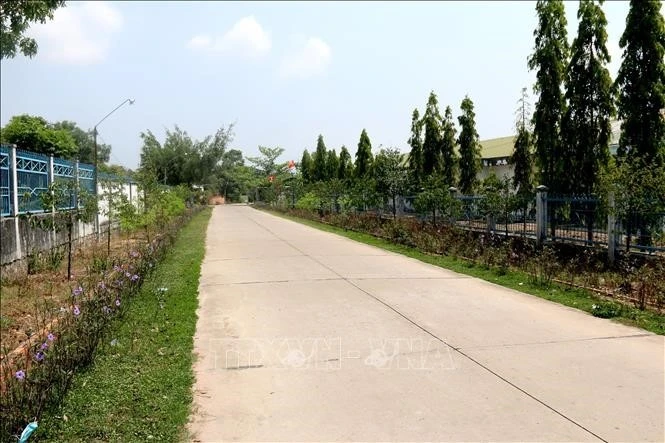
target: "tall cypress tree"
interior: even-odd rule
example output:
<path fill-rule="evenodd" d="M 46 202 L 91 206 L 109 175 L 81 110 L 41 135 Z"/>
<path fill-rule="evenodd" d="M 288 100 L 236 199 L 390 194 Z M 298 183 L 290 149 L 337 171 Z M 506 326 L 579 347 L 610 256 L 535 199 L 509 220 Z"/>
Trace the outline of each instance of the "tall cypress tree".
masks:
<path fill-rule="evenodd" d="M 343 180 L 347 180 L 353 178 L 353 165 L 351 157 L 349 152 L 345 146 L 342 146 L 339 157 L 339 164 L 338 171 L 337 175 L 339 179 Z"/>
<path fill-rule="evenodd" d="M 300 169 L 304 183 L 309 183 L 313 180 L 312 171 L 313 168 L 312 159 L 307 149 L 305 149 L 302 156 L 300 164 Z"/>
<path fill-rule="evenodd" d="M 326 165 L 326 180 L 334 179 L 338 178 L 338 172 L 340 163 L 337 155 L 335 150 L 333 149 L 327 152 Z"/>
<path fill-rule="evenodd" d="M 423 153 L 422 124 L 417 107 L 412 114 L 411 135 L 408 141 L 411 148 L 409 155 L 409 169 L 412 178 L 416 186 L 419 186 L 423 177 Z"/>
<path fill-rule="evenodd" d="M 531 151 L 532 149 L 532 140 L 529 125 L 529 106 L 528 101 L 527 88 L 523 88 L 519 103 L 516 122 L 517 136 L 515 140 L 513 152 L 509 161 L 513 165 L 514 171 L 512 182 L 517 194 L 521 196 L 527 196 L 532 190 L 532 171 L 533 167 Z"/>
<path fill-rule="evenodd" d="M 443 125 L 443 130 L 441 144 L 440 148 L 441 152 L 442 174 L 444 182 L 447 186 L 455 186 L 458 166 L 458 161 L 455 149 L 456 139 L 455 141 L 456 133 L 451 107 L 447 106 L 445 110 Z"/>
<path fill-rule="evenodd" d="M 316 182 L 321 181 L 325 181 L 327 178 L 327 170 L 326 165 L 327 155 L 327 151 L 322 135 L 318 135 L 317 144 L 316 150 L 313 157 L 312 180 Z"/>
<path fill-rule="evenodd" d="M 423 119 L 425 133 L 423 145 L 423 173 L 424 177 L 430 176 L 439 168 L 441 160 L 440 152 L 441 138 L 441 117 L 438 106 L 438 100 L 436 94 L 432 91 L 429 96 L 428 101 Z"/>
<path fill-rule="evenodd" d="M 634 159 L 640 158 L 648 164 L 662 165 L 665 161 L 665 118 L 662 113 L 665 106 L 665 25 L 663 16 L 660 12 L 662 5 L 660 0 L 631 0 L 625 30 L 620 40 L 620 47 L 624 50 L 622 63 L 618 73 L 615 85 L 618 90 L 618 114 L 623 123 L 618 154 L 622 158 L 627 158 L 636 163 Z"/>
<path fill-rule="evenodd" d="M 581 0 L 577 16 L 579 20 L 578 32 L 571 48 L 571 57 L 566 74 L 566 98 L 568 105 L 562 124 L 563 131 L 564 151 L 562 166 L 567 173 L 562 176 L 561 191 L 565 193 L 590 193 L 595 190 L 599 177 L 599 171 L 609 160 L 609 142 L 611 134 L 610 120 L 614 112 L 612 92 L 612 83 L 606 66 L 610 61 L 610 56 L 606 46 L 607 38 L 606 27 L 607 21 L 600 5 L 605 1 Z"/>
<path fill-rule="evenodd" d="M 549 187 L 552 192 L 559 192 L 560 180 L 564 173 L 561 167 L 562 150 L 561 145 L 561 124 L 565 109 L 565 101 L 561 88 L 565 73 L 569 50 L 568 46 L 564 5 L 561 0 L 538 0 L 536 6 L 539 23 L 537 28 L 534 32 L 535 40 L 535 46 L 534 53 L 528 58 L 528 68 L 536 71 L 536 83 L 534 88 L 539 94 L 533 118 L 536 158 L 540 171 L 540 183 Z"/>
<path fill-rule="evenodd" d="M 459 183 L 460 191 L 464 194 L 471 194 L 474 190 L 477 180 L 477 174 L 480 169 L 481 156 L 480 151 L 479 137 L 476 130 L 474 106 L 472 101 L 467 95 L 463 100 L 461 104 L 462 115 L 458 117 L 459 124 L 461 129 L 458 141 L 460 154 L 460 163 L 459 161 L 460 177 Z"/>
<path fill-rule="evenodd" d="M 357 151 L 355 157 L 355 174 L 357 178 L 365 178 L 371 170 L 373 159 L 371 142 L 365 129 L 363 129 L 360 138 Z"/>

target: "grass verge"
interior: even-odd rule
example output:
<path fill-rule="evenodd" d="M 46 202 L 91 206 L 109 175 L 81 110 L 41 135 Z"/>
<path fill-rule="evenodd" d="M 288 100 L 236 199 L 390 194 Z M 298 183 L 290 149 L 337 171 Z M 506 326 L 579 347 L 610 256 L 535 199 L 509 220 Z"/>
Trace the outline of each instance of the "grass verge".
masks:
<path fill-rule="evenodd" d="M 191 388 L 194 378 L 192 370 L 193 356 L 193 336 L 195 331 L 198 288 L 201 262 L 203 258 L 206 227 L 212 210 L 207 208 L 196 215 L 181 231 L 171 251 L 142 285 L 140 292 L 132 301 L 125 315 L 112 327 L 107 339 L 99 347 L 93 365 L 86 371 L 76 376 L 70 390 L 57 410 L 44 416 L 34 437 L 34 441 L 71 442 L 114 441 L 130 442 L 147 441 L 178 441 L 183 438 L 192 400 Z"/>
<path fill-rule="evenodd" d="M 340 235 L 353 240 L 400 254 L 434 265 L 477 278 L 509 288 L 578 309 L 598 316 L 599 307 L 604 311 L 612 311 L 612 319 L 626 325 L 635 326 L 660 335 L 665 335 L 665 316 L 650 310 L 643 310 L 616 303 L 610 303 L 587 290 L 554 283 L 548 286 L 544 286 L 532 282 L 530 277 L 527 273 L 512 269 L 501 273 L 494 269 L 490 269 L 465 260 L 449 256 L 426 254 L 412 247 L 398 244 L 374 236 L 370 234 L 351 231 L 319 222 L 293 216 L 267 209 L 261 208 L 265 212 L 324 231 Z"/>

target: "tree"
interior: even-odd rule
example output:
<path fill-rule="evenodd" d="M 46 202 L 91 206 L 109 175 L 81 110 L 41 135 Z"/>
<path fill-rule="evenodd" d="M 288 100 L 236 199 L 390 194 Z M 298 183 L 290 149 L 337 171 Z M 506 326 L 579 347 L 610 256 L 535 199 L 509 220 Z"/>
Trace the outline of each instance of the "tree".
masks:
<path fill-rule="evenodd" d="M 312 159 L 307 149 L 305 149 L 302 156 L 300 164 L 300 169 L 303 179 L 304 183 L 310 183 L 313 179 L 313 164 Z"/>
<path fill-rule="evenodd" d="M 276 162 L 276 159 L 280 157 L 283 153 L 285 149 L 278 147 L 271 148 L 263 146 L 259 146 L 258 148 L 261 155 L 258 157 L 248 157 L 247 159 L 262 176 L 267 178 L 269 176 L 277 173 L 281 169 Z"/>
<path fill-rule="evenodd" d="M 665 21 L 661 12 L 661 0 L 631 0 L 625 30 L 619 43 L 623 50 L 623 60 L 617 75 L 615 87 L 618 91 L 618 115 L 623 122 L 618 154 L 620 158 L 627 158 L 633 161 L 641 157 L 646 163 L 665 164 L 665 117 L 662 112 L 665 107 Z"/>
<path fill-rule="evenodd" d="M 536 156 L 537 162 L 540 169 L 540 180 L 541 184 L 548 186 L 552 192 L 559 192 L 559 180 L 564 173 L 561 168 L 560 161 L 562 157 L 561 142 L 561 124 L 565 109 L 565 102 L 561 87 L 564 78 L 569 49 L 567 40 L 566 21 L 563 1 L 559 0 L 538 0 L 536 6 L 539 21 L 537 29 L 534 31 L 535 45 L 534 53 L 528 58 L 528 66 L 530 70 L 536 70 L 536 82 L 534 89 L 539 95 L 533 118 Z"/>
<path fill-rule="evenodd" d="M 328 180 L 337 179 L 338 177 L 340 162 L 335 150 L 328 150 L 325 163 L 326 171 L 326 179 Z"/>
<path fill-rule="evenodd" d="M 326 167 L 327 153 L 327 149 L 324 142 L 322 135 L 318 135 L 317 144 L 316 150 L 313 156 L 312 178 L 314 182 L 320 181 L 324 181 L 328 179 L 327 175 L 328 171 Z"/>
<path fill-rule="evenodd" d="M 339 162 L 338 173 L 337 175 L 340 180 L 350 180 L 353 176 L 353 163 L 349 152 L 345 146 L 342 146 L 339 157 Z"/>
<path fill-rule="evenodd" d="M 356 178 L 363 178 L 367 176 L 371 170 L 373 161 L 372 148 L 370 140 L 365 129 L 363 129 L 361 133 L 355 158 L 355 172 Z"/>
<path fill-rule="evenodd" d="M 33 57 L 36 55 L 38 48 L 37 42 L 32 38 L 24 36 L 31 23 L 44 23 L 48 20 L 53 19 L 54 12 L 57 8 L 65 6 L 65 1 L 55 0 L 4 0 L 0 2 L 0 59 L 14 58 L 18 52 L 28 57 Z"/>
<path fill-rule="evenodd" d="M 53 126 L 56 129 L 62 129 L 68 131 L 72 136 L 78 149 L 77 157 L 80 162 L 92 164 L 94 163 L 94 151 L 95 147 L 93 131 L 85 131 L 79 127 L 75 122 L 66 120 L 54 123 Z M 98 141 L 97 148 L 98 164 L 106 163 L 110 160 L 111 146 Z"/>
<path fill-rule="evenodd" d="M 445 111 L 445 115 L 443 123 L 443 130 L 441 144 L 441 152 L 442 174 L 444 182 L 448 187 L 452 186 L 456 183 L 458 160 L 455 151 L 456 139 L 455 141 L 456 133 L 451 107 L 447 106 Z"/>
<path fill-rule="evenodd" d="M 378 193 L 384 197 L 392 200 L 392 208 L 393 218 L 396 218 L 396 198 L 405 191 L 408 177 L 407 169 L 402 164 L 402 154 L 395 148 L 382 149 L 376 157 L 374 161 L 374 171 L 376 179 L 376 185 Z"/>
<path fill-rule="evenodd" d="M 462 115 L 458 117 L 459 124 L 461 129 L 460 135 L 458 140 L 460 155 L 460 160 L 459 164 L 460 172 L 460 182 L 459 180 L 460 191 L 464 194 L 471 194 L 475 187 L 477 180 L 477 174 L 480 169 L 480 163 L 481 157 L 477 131 L 475 125 L 475 119 L 474 106 L 472 101 L 467 95 L 461 104 Z"/>
<path fill-rule="evenodd" d="M 588 194 L 594 191 L 598 183 L 600 168 L 607 164 L 609 157 L 609 142 L 611 134 L 610 120 L 614 112 L 612 92 L 612 83 L 606 66 L 611 60 L 606 46 L 607 34 L 605 29 L 607 21 L 600 5 L 604 1 L 581 0 L 577 16 L 580 18 L 578 32 L 571 49 L 571 57 L 566 74 L 566 98 L 568 105 L 562 124 L 564 145 L 563 150 L 562 167 L 567 173 L 561 183 L 561 191 L 567 193 L 580 192 Z"/>
<path fill-rule="evenodd" d="M 432 91 L 429 96 L 425 113 L 423 117 L 423 122 L 425 133 L 423 145 L 423 173 L 425 177 L 431 175 L 434 171 L 439 169 L 441 158 L 440 154 L 441 138 L 441 118 L 438 107 L 438 102 L 436 94 Z"/>
<path fill-rule="evenodd" d="M 409 169 L 416 188 L 420 185 L 423 177 L 423 153 L 422 124 L 417 107 L 412 114 L 411 135 L 408 141 L 411 149 L 409 155 Z"/>
<path fill-rule="evenodd" d="M 529 112 L 529 105 L 528 101 L 527 88 L 523 88 L 521 96 L 519 100 L 519 107 L 516 113 L 517 117 L 516 125 L 517 135 L 514 144 L 513 152 L 510 158 L 510 162 L 513 166 L 514 171 L 513 180 L 513 186 L 519 196 L 525 196 L 531 193 L 532 189 L 532 173 L 533 169 L 531 149 L 532 151 L 532 141 L 528 116 Z"/>
<path fill-rule="evenodd" d="M 47 155 L 52 155 L 63 158 L 70 159 L 75 158 L 77 151 L 76 142 L 69 131 L 62 129 L 56 129 L 43 118 L 26 114 L 12 117 L 5 127 L 0 132 L 0 140 L 5 143 L 15 144 L 18 148 Z"/>

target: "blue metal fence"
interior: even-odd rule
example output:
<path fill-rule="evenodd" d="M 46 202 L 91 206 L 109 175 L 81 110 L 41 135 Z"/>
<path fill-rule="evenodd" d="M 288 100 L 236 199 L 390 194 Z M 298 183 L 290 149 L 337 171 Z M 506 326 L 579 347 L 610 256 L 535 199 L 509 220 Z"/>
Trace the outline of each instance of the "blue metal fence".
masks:
<path fill-rule="evenodd" d="M 43 212 L 41 194 L 47 191 L 51 182 L 50 173 L 50 158 L 45 155 L 16 149 L 16 164 L 12 165 L 12 145 L 0 145 L 0 216 L 13 216 L 13 189 L 17 190 L 18 210 L 19 214 L 28 212 L 35 213 Z M 53 181 L 58 182 L 78 182 L 80 188 L 94 194 L 96 190 L 94 185 L 95 169 L 93 165 L 53 157 Z M 76 207 L 76 196 L 75 187 L 73 187 L 66 204 L 58 209 L 71 209 Z M 12 182 L 12 167 L 16 170 L 16 184 Z M 128 181 L 124 178 L 114 178 L 118 181 Z M 113 180 L 113 175 L 105 178 Z"/>

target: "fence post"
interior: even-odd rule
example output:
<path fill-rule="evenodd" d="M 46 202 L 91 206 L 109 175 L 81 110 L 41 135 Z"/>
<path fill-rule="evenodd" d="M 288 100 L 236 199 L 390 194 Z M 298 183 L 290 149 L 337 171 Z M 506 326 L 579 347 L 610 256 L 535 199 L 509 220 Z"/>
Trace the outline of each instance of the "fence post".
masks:
<path fill-rule="evenodd" d="M 539 185 L 536 189 L 536 241 L 539 246 L 546 240 L 547 218 L 547 194 L 548 188 L 543 185 Z"/>
<path fill-rule="evenodd" d="M 12 210 L 12 215 L 14 219 L 14 224 L 16 252 L 16 259 L 18 260 L 23 258 L 20 235 L 19 214 L 18 191 L 17 157 L 16 145 L 12 144 L 11 147 L 10 161 L 11 175 L 11 192 L 12 198 L 11 202 Z"/>
<path fill-rule="evenodd" d="M 615 208 L 614 193 L 610 192 L 608 196 L 608 203 L 607 234 L 608 256 L 608 260 L 610 264 L 613 264 L 615 260 L 617 227 L 616 223 Z"/>
<path fill-rule="evenodd" d="M 454 226 L 456 224 L 455 209 L 455 200 L 457 197 L 458 188 L 451 186 L 448 188 L 449 194 L 450 192 L 452 207 L 451 205 L 450 218 L 450 224 Z"/>
<path fill-rule="evenodd" d="M 54 159 L 53 155 L 49 155 L 48 166 L 48 171 L 47 188 L 51 188 L 54 183 Z M 53 223 L 51 235 L 52 242 L 51 247 L 55 247 L 57 239 L 56 236 L 55 223 Z M 55 219 L 55 205 L 51 205 L 51 213 L 52 221 L 56 220 Z M 53 195 L 53 191 L 50 191 L 51 195 Z"/>

